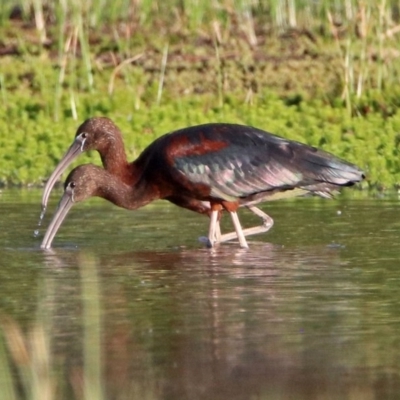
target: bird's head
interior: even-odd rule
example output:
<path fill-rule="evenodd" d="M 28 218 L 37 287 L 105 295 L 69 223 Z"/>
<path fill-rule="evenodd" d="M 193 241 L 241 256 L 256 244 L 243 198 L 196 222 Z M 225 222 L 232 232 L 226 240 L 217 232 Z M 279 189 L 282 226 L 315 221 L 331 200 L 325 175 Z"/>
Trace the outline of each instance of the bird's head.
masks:
<path fill-rule="evenodd" d="M 66 180 L 64 186 L 64 192 L 61 198 L 53 218 L 47 230 L 41 245 L 41 249 L 50 249 L 52 241 L 63 221 L 67 215 L 70 209 L 75 203 L 83 201 L 89 198 L 100 194 L 99 188 L 100 188 L 107 172 L 101 168 L 92 164 L 85 164 L 77 167 L 71 171 Z"/>
<path fill-rule="evenodd" d="M 74 144 L 80 147 L 81 152 L 82 151 L 96 150 L 100 152 L 106 150 L 111 143 L 121 136 L 120 130 L 114 123 L 112 120 L 106 117 L 92 117 L 83 122 L 78 128 L 75 137 Z"/>
<path fill-rule="evenodd" d="M 70 196 L 73 203 L 80 202 L 85 200 L 91 197 L 98 195 L 98 191 L 100 179 L 105 172 L 102 168 L 99 167 L 92 164 L 85 164 L 77 167 L 72 170 L 67 177 L 64 186 L 64 195 Z"/>
<path fill-rule="evenodd" d="M 95 150 L 105 153 L 109 147 L 111 143 L 117 140 L 121 141 L 121 134 L 117 126 L 109 118 L 103 117 L 93 117 L 82 123 L 77 130 L 74 141 L 56 167 L 46 184 L 42 198 L 42 214 L 44 214 L 51 191 L 55 184 L 62 174 L 75 159 L 84 151 Z"/>

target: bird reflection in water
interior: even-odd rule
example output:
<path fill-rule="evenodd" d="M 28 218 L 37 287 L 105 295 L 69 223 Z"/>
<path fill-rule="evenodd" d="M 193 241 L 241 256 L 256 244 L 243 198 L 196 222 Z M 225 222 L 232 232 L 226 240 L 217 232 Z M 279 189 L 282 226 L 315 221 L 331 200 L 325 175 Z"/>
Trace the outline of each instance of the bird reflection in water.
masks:
<path fill-rule="evenodd" d="M 250 252 L 227 245 L 208 251 L 204 249 L 176 251 L 134 251 L 118 254 L 111 252 L 99 256 L 78 251 L 53 250 L 44 254 L 44 269 L 40 281 L 44 280 L 36 300 L 41 311 L 35 317 L 43 319 L 46 344 L 49 376 L 38 374 L 39 378 L 46 377 L 59 394 L 82 393 L 84 386 L 97 383 L 104 396 L 111 398 L 144 398 L 150 394 L 155 398 L 228 398 L 232 400 L 255 397 L 262 393 L 268 398 L 278 393 L 285 397 L 317 398 L 333 392 L 337 399 L 360 393 L 359 399 L 369 397 L 387 390 L 375 383 L 383 379 L 390 381 L 392 390 L 398 387 L 398 379 L 385 370 L 379 375 L 376 369 L 358 364 L 343 344 L 362 333 L 356 329 L 359 320 L 345 320 L 326 312 L 322 314 L 324 323 L 315 315 L 332 306 L 315 288 L 320 287 L 339 298 L 335 303 L 348 311 L 357 306 L 348 295 L 358 289 L 346 275 L 353 273 L 342 268 L 340 250 L 324 246 L 289 249 L 270 244 L 254 243 Z M 93 340 L 93 329 L 101 333 L 99 341 Z"/>

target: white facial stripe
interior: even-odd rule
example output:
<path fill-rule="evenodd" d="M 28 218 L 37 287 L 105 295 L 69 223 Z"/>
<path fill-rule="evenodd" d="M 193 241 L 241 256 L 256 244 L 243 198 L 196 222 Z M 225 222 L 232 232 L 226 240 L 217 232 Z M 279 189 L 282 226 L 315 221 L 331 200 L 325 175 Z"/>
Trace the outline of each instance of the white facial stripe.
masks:
<path fill-rule="evenodd" d="M 86 139 L 86 135 L 88 135 L 84 132 L 82 132 L 77 138 L 81 143 L 81 149 L 79 150 L 83 151 L 83 149 Z"/>
<path fill-rule="evenodd" d="M 66 192 L 70 195 L 72 203 L 73 202 L 75 202 L 74 195 L 74 189 L 72 185 L 72 182 L 70 182 L 67 187 Z"/>
<path fill-rule="evenodd" d="M 83 153 L 84 149 L 83 149 L 86 139 L 85 137 L 82 141 L 81 146 L 81 150 Z"/>

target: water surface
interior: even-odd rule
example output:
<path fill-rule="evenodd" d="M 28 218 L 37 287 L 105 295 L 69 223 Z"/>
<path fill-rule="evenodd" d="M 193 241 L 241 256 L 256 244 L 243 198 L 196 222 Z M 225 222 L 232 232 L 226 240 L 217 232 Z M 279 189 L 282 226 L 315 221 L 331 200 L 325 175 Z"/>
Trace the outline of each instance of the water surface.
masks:
<path fill-rule="evenodd" d="M 74 207 L 55 238 L 52 251 L 40 251 L 39 245 L 56 205 L 58 194 L 54 195 L 38 239 L 33 235 L 40 212 L 40 190 L 26 191 L 3 191 L 0 195 L 0 311 L 3 333 L 0 337 L 0 369 L 10 372 L 0 375 L 0 391 L 26 399 L 29 393 L 49 393 L 56 399 L 89 398 L 108 399 L 398 399 L 400 395 L 400 254 L 400 204 L 397 195 L 375 197 L 350 192 L 334 201 L 310 198 L 266 204 L 261 207 L 275 219 L 275 225 L 269 233 L 252 237 L 249 241 L 250 250 L 241 250 L 236 243 L 224 244 L 213 250 L 205 249 L 198 240 L 208 229 L 208 219 L 161 201 L 134 212 L 119 209 L 101 200 L 92 200 Z M 250 226 L 259 223 L 257 218 L 244 210 L 239 213 L 243 225 Z M 229 218 L 224 217 L 223 231 L 232 230 Z"/>

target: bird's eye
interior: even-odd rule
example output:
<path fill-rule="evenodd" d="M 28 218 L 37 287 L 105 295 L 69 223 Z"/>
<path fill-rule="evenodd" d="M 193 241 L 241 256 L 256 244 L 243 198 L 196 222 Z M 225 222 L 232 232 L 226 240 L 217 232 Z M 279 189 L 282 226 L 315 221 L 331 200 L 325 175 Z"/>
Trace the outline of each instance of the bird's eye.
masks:
<path fill-rule="evenodd" d="M 81 136 L 83 139 L 87 138 L 87 134 L 88 133 L 84 132 L 82 134 L 81 132 Z"/>
<path fill-rule="evenodd" d="M 69 188 L 73 188 L 71 189 L 75 188 L 76 184 L 75 182 L 70 182 L 69 186 L 71 187 Z"/>

